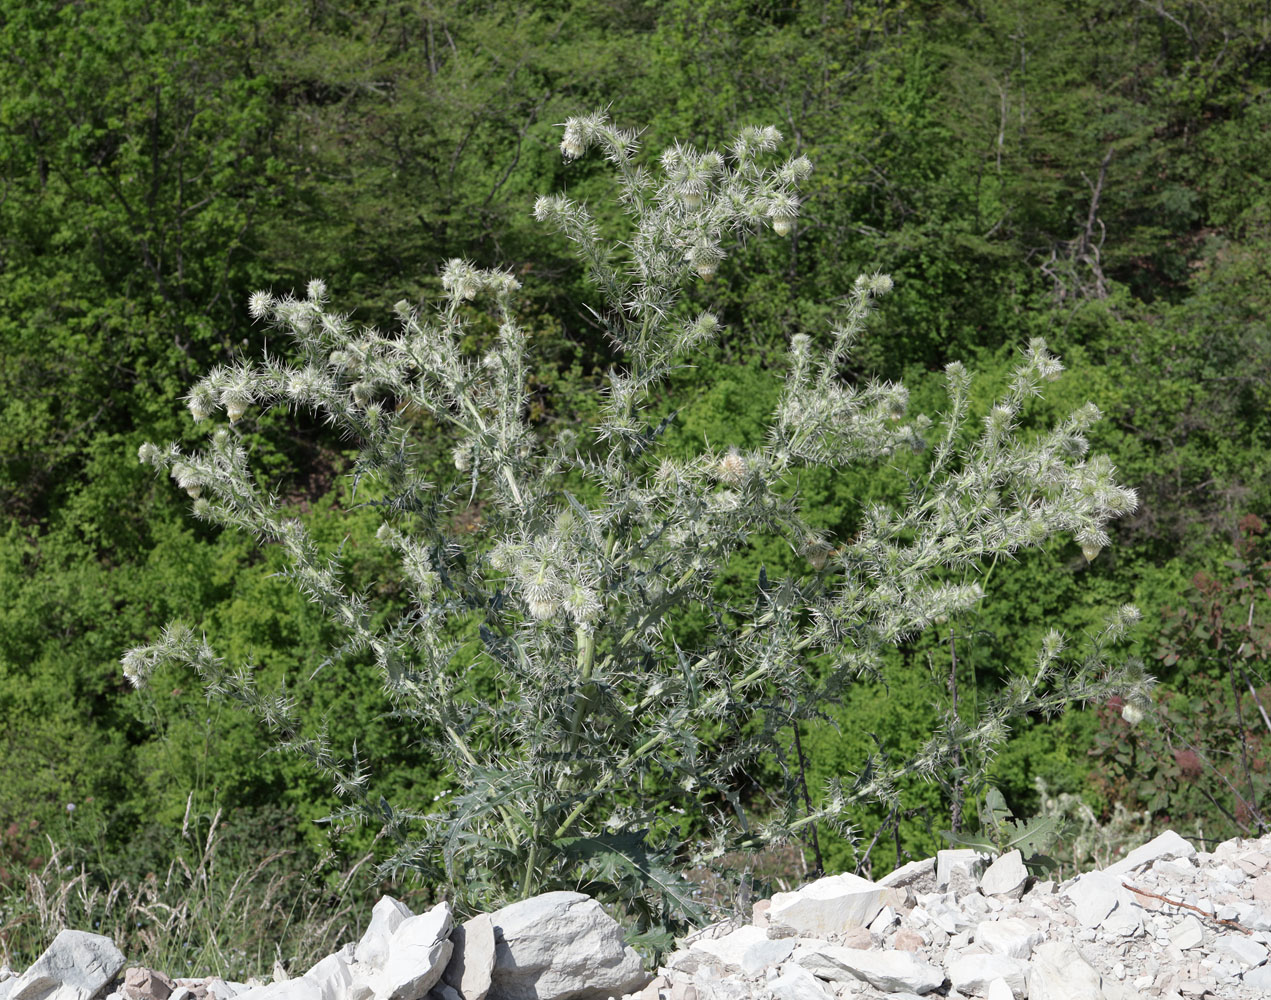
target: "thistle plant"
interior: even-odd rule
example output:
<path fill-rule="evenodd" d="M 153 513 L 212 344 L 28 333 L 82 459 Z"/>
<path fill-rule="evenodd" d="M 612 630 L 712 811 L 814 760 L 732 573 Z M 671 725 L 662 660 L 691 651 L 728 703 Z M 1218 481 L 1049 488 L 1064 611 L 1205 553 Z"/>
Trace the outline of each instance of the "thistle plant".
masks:
<path fill-rule="evenodd" d="M 1135 662 L 1116 663 L 1110 649 L 1137 613 L 1126 607 L 1081 651 L 1051 632 L 1037 658 L 971 723 L 951 719 L 908 761 L 880 754 L 800 808 L 796 770 L 785 766 L 793 726 L 817 716 L 851 681 L 879 671 L 886 649 L 980 602 L 986 564 L 1059 537 L 1074 537 L 1092 558 L 1107 543 L 1106 524 L 1136 505 L 1105 457 L 1089 457 L 1085 432 L 1100 414 L 1089 404 L 1041 434 L 1021 430 L 1024 408 L 1063 368 L 1040 339 L 1027 345 L 1009 382 L 977 431 L 969 402 L 971 377 L 960 363 L 947 366 L 948 409 L 936 419 L 910 415 L 905 387 L 888 381 L 851 385 L 840 374 L 875 305 L 893 286 L 886 274 L 858 277 L 840 320 L 829 332 L 792 336 L 783 392 L 762 447 L 709 449 L 687 459 L 667 452 L 658 392 L 722 327 L 712 312 L 692 310 L 686 290 L 712 278 L 738 238 L 787 234 L 798 223 L 800 186 L 813 168 L 803 156 L 776 162 L 777 129 L 747 128 L 722 152 L 674 145 L 646 167 L 635 135 L 598 114 L 566 122 L 561 148 L 566 161 L 597 152 L 612 165 L 629 230 L 611 241 L 585 206 L 560 195 L 537 199 L 534 217 L 569 239 L 599 294 L 592 312 L 621 359 L 604 378 L 598 426 L 543 434 L 528 421 L 529 336 L 515 314 L 518 283 L 511 273 L 452 259 L 443 267 L 441 300 L 427 312 L 399 302 L 396 333 L 358 326 L 330 306 L 325 284 L 312 280 L 303 298 L 252 294 L 248 312 L 288 337 L 291 353 L 215 367 L 186 397 L 193 418 L 213 428 L 202 451 L 144 444 L 140 459 L 165 471 L 192 496 L 194 516 L 283 548 L 290 577 L 344 636 L 325 669 L 362 655 L 374 659 L 396 711 L 448 764 L 453 793 L 422 810 L 383 802 L 356 750 L 341 755 L 320 735 L 306 735 L 290 697 L 260 691 L 246 666 L 227 664 L 201 635 L 179 623 L 123 657 L 124 673 L 140 686 L 165 662 L 194 667 L 214 692 L 240 700 L 331 779 L 345 803 L 335 816 L 381 825 L 398 846 L 382 870 L 417 869 L 470 909 L 562 886 L 621 901 L 645 929 L 694 913 L 691 895 L 676 870 L 734 849 L 786 839 L 815 823 L 842 823 L 855 802 L 895 798 L 903 774 L 933 775 L 973 747 L 986 760 L 1015 718 L 1114 693 L 1142 700 L 1146 682 Z M 381 608 L 254 477 L 238 423 L 251 408 L 310 409 L 358 445 L 353 475 L 382 522 L 377 537 L 399 560 L 401 607 Z M 903 452 L 926 453 L 925 471 L 894 504 L 867 507 L 852 538 L 833 538 L 808 523 L 792 483 L 801 468 L 887 460 Z M 800 571 L 759 581 L 743 603 L 721 591 L 718 571 L 758 536 L 780 536 L 798 556 Z M 746 807 L 744 769 L 766 757 L 786 770 L 783 804 L 758 823 Z M 453 436 L 453 476 L 436 484 L 423 478 L 421 413 Z M 482 311 L 497 325 L 497 339 L 482 358 L 460 348 Z M 710 827 L 691 849 L 677 839 L 679 815 L 701 817 Z M 475 667 L 497 674 L 499 696 L 481 699 L 465 679 Z M 480 504 L 481 532 L 456 531 L 455 511 Z"/>

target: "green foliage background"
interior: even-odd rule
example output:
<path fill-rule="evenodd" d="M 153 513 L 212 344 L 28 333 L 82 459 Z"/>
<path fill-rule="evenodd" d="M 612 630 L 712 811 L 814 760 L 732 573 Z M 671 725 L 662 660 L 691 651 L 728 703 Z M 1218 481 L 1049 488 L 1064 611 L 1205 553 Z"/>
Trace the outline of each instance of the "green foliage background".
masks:
<path fill-rule="evenodd" d="M 775 123 L 816 166 L 796 236 L 742 247 L 696 295 L 726 321 L 730 331 L 677 386 L 689 400 L 671 434 L 683 452 L 756 442 L 773 399 L 786 336 L 820 332 L 860 271 L 886 270 L 897 282 L 856 362 L 859 375 L 904 376 L 920 409 L 938 409 L 941 366 L 961 358 L 979 373 L 983 401 L 1026 338 L 1043 334 L 1071 368 L 1038 417 L 1093 399 L 1108 414 L 1097 439 L 1143 496 L 1140 511 L 1090 566 L 1072 544 L 995 568 L 982 613 L 955 623 L 962 707 L 1029 662 L 1046 627 L 1080 631 L 1126 600 L 1144 608 L 1147 655 L 1166 610 L 1185 604 L 1193 573 L 1221 571 L 1245 514 L 1268 515 L 1271 351 L 1271 24 L 1263 2 L 1171 0 L 1155 8 L 1128 0 L 826 3 L 596 0 L 537 2 L 101 2 L 29 4 L 0 0 L 0 718 L 0 855 L 30 863 L 41 833 L 82 846 L 106 876 L 155 869 L 193 791 L 200 810 L 287 808 L 317 852 L 333 797 L 300 762 L 267 753 L 270 739 L 235 709 L 206 702 L 192 677 L 165 677 L 143 696 L 125 689 L 117 658 L 175 616 L 202 627 L 226 656 L 251 660 L 268 680 L 305 682 L 326 654 L 325 625 L 248 540 L 199 527 L 170 483 L 153 481 L 135 460 L 142 440 L 180 439 L 192 429 L 177 397 L 216 361 L 269 347 L 245 314 L 249 291 L 298 288 L 317 275 L 367 323 L 386 322 L 391 302 L 434 294 L 441 262 L 454 255 L 519 272 L 541 356 L 534 415 L 546 424 L 586 422 L 593 376 L 613 359 L 586 314 L 584 274 L 529 215 L 534 195 L 562 189 L 605 205 L 604 169 L 561 163 L 556 122 L 607 104 L 619 124 L 646 125 L 647 144 L 721 142 L 743 125 Z M 947 702 L 948 636 L 931 635 L 897 652 L 884 685 L 862 686 L 805 738 L 812 790 L 859 765 L 875 734 L 902 750 L 930 732 Z M 379 565 L 369 515 L 352 511 L 341 443 L 318 427 L 265 416 L 252 427 L 257 455 L 285 497 L 368 577 Z M 367 753 L 388 799 L 427 806 L 444 779 L 386 712 L 376 679 L 340 668 L 294 687 L 311 719 Z M 1016 811 L 1035 812 L 1034 776 L 1108 813 L 1108 755 L 1089 757 L 1096 730 L 1121 741 L 1115 713 L 1075 712 L 1021 731 L 992 771 Z M 839 479 L 808 477 L 802 487 L 827 527 L 849 533 L 862 501 L 899 483 L 897 470 L 861 469 Z M 931 853 L 949 822 L 949 795 L 926 785 L 873 859 L 876 873 L 900 851 Z M 758 547 L 734 568 L 738 589 L 788 556 Z M 847 840 L 822 837 L 828 865 L 839 870 L 860 861 Z M 1188 645 L 1163 674 L 1167 689 L 1189 676 Z M 884 815 L 860 815 L 867 842 Z M 374 831 L 353 831 L 348 847 L 366 847 Z M 436 462 L 449 461 L 447 441 L 434 434 Z M 1205 830 L 1227 829 L 1215 808 Z"/>

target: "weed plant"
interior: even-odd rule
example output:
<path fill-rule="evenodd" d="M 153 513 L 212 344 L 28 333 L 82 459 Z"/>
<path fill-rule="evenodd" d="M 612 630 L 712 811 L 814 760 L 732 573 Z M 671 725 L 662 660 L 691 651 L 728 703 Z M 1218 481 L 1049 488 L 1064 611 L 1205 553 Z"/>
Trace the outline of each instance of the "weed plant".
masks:
<path fill-rule="evenodd" d="M 421 810 L 378 796 L 357 746 L 337 752 L 322 733 L 304 732 L 292 693 L 260 691 L 250 663 L 229 665 L 198 630 L 180 622 L 123 657 L 124 673 L 139 686 L 167 663 L 198 671 L 212 691 L 252 707 L 286 747 L 310 759 L 347 803 L 332 819 L 380 826 L 397 846 L 379 874 L 416 873 L 469 912 L 553 888 L 579 889 L 620 904 L 652 944 L 666 944 L 670 928 L 701 915 L 683 870 L 794 837 L 819 823 L 841 824 L 852 802 L 896 799 L 899 779 L 987 763 L 1015 718 L 1121 692 L 1135 705 L 1147 699 L 1142 666 L 1113 652 L 1137 612 L 1124 606 L 1079 649 L 1055 631 L 970 722 L 954 716 L 907 761 L 880 751 L 811 799 L 796 734 L 859 677 L 877 676 L 885 650 L 980 603 L 986 567 L 1056 536 L 1075 537 L 1090 560 L 1108 543 L 1107 523 L 1136 506 L 1106 457 L 1087 455 L 1086 431 L 1100 414 L 1090 403 L 1054 427 L 1032 428 L 1028 402 L 1063 370 L 1042 340 L 1032 340 L 988 413 L 970 412 L 971 374 L 958 362 L 946 367 L 947 408 L 933 418 L 911 415 L 905 387 L 885 380 L 851 385 L 842 373 L 878 301 L 893 288 L 887 274 L 861 275 L 831 330 L 792 336 L 783 388 L 764 444 L 747 450 L 715 441 L 687 460 L 667 453 L 661 436 L 672 420 L 660 393 L 722 326 L 708 306 L 712 281 L 736 240 L 794 233 L 811 164 L 802 155 L 776 163 L 777 129 L 747 128 L 723 151 L 671 146 L 653 165 L 642 160 L 637 134 L 596 115 L 567 121 L 561 148 L 567 162 L 597 152 L 613 167 L 626 230 L 610 238 L 587 206 L 560 195 L 539 198 L 533 215 L 569 239 L 599 296 L 589 314 L 621 358 L 604 377 L 598 426 L 544 433 L 527 418 L 532 336 L 516 319 L 516 276 L 456 259 L 446 263 L 435 309 L 399 302 L 396 334 L 358 326 L 331 306 L 326 284 L 314 279 L 301 298 L 254 293 L 248 312 L 281 333 L 289 351 L 217 366 L 188 393 L 191 416 L 213 428 L 203 451 L 145 444 L 139 455 L 191 494 L 194 516 L 281 547 L 290 558 L 289 577 L 346 636 L 319 670 L 367 657 L 377 665 L 400 722 L 433 747 L 452 774 L 452 794 Z M 258 482 L 240 423 L 257 407 L 313 410 L 357 445 L 354 479 L 363 503 L 382 517 L 377 539 L 400 560 L 390 588 L 351 576 L 343 551 L 322 551 L 307 528 Z M 854 533 L 832 538 L 806 519 L 795 487 L 801 468 L 891 462 L 909 476 L 903 495 L 863 506 Z M 731 560 L 760 537 L 784 541 L 795 569 L 759 575 L 742 602 L 718 585 Z M 762 762 L 779 775 L 775 810 L 759 823 L 747 808 L 747 773 Z M 453 473 L 443 482 L 425 481 L 420 454 L 439 434 L 453 443 Z"/>

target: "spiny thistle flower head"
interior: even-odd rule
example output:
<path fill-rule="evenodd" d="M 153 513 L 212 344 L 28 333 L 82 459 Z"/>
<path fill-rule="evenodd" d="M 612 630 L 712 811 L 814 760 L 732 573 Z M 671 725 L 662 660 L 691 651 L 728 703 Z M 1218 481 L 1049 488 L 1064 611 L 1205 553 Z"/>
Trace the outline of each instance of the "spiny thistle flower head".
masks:
<path fill-rule="evenodd" d="M 794 222 L 799 212 L 799 200 L 797 196 L 786 192 L 777 192 L 769 199 L 767 207 L 767 214 L 774 232 L 781 236 L 789 235 L 793 231 Z"/>
<path fill-rule="evenodd" d="M 208 418 L 214 410 L 216 403 L 215 395 L 210 387 L 204 382 L 199 382 L 187 396 L 187 406 L 194 420 L 200 422 Z"/>
<path fill-rule="evenodd" d="M 189 496 L 196 499 L 201 495 L 203 483 L 201 478 L 189 464 L 177 462 L 173 465 L 170 474 L 177 483 L 179 487 L 186 491 Z"/>
<path fill-rule="evenodd" d="M 701 241 L 692 246 L 687 253 L 687 261 L 704 281 L 710 281 L 717 272 L 719 264 L 724 259 L 724 254 L 717 244 Z"/>
<path fill-rule="evenodd" d="M 893 288 L 893 280 L 890 275 L 876 272 L 869 280 L 869 290 L 872 295 L 880 297 L 889 293 Z"/>
<path fill-rule="evenodd" d="M 569 207 L 569 200 L 559 195 L 544 195 L 536 198 L 532 214 L 537 222 L 544 223 L 555 222 L 564 216 Z"/>
<path fill-rule="evenodd" d="M 152 465 L 158 465 L 162 459 L 162 453 L 160 449 L 151 442 L 145 442 L 138 448 L 138 459 L 141 464 Z"/>
<path fill-rule="evenodd" d="M 270 292 L 263 290 L 257 290 L 250 295 L 248 301 L 248 313 L 253 320 L 258 320 L 269 315 L 276 305 L 275 299 Z"/>
<path fill-rule="evenodd" d="M 720 459 L 715 468 L 715 474 L 719 481 L 729 484 L 736 484 L 741 482 L 747 471 L 747 462 L 736 449 L 732 449 Z"/>
<path fill-rule="evenodd" d="M 445 265 L 442 275 L 442 286 L 456 299 L 473 300 L 484 284 L 480 273 L 471 263 L 459 258 L 452 258 Z"/>
<path fill-rule="evenodd" d="M 252 394 L 247 380 L 238 380 L 221 390 L 220 397 L 220 403 L 225 409 L 228 418 L 231 424 L 236 423 L 244 414 L 252 401 Z"/>
<path fill-rule="evenodd" d="M 580 158 L 597 139 L 599 131 L 607 124 L 604 115 L 573 116 L 564 123 L 564 133 L 560 146 L 562 155 L 566 161 Z"/>
<path fill-rule="evenodd" d="M 328 290 L 326 283 L 321 279 L 315 278 L 309 281 L 306 287 L 306 296 L 309 301 L 317 304 L 321 304 L 325 302 L 327 298 Z"/>

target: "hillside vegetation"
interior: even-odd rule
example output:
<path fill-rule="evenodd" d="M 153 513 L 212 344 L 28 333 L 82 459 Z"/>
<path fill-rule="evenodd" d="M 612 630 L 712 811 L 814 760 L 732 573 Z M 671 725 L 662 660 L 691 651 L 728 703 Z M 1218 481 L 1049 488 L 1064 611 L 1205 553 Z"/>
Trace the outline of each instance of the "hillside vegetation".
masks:
<path fill-rule="evenodd" d="M 197 677 L 164 672 L 142 693 L 127 686 L 118 658 L 177 618 L 206 633 L 230 661 L 254 664 L 263 685 L 293 682 L 303 718 L 364 754 L 386 799 L 425 805 L 447 791 L 440 764 L 395 723 L 370 661 L 314 673 L 332 644 L 330 624 L 282 577 L 279 552 L 190 518 L 188 498 L 136 461 L 141 442 L 194 439 L 181 396 L 215 364 L 268 351 L 268 332 L 245 307 L 253 290 L 299 291 L 319 276 L 359 322 L 390 325 L 394 303 L 437 299 L 443 263 L 454 256 L 515 272 L 536 355 L 531 417 L 545 428 L 596 422 L 592 390 L 616 356 L 590 312 L 586 274 L 560 240 L 530 217 L 536 195 L 558 191 L 600 207 L 612 204 L 611 177 L 598 160 L 562 161 L 559 122 L 602 108 L 656 151 L 677 140 L 710 147 L 750 124 L 775 124 L 814 167 L 792 238 L 748 241 L 690 296 L 719 315 L 726 334 L 675 378 L 692 400 L 666 432 L 676 454 L 758 446 L 791 333 L 824 331 L 860 273 L 890 273 L 895 287 L 851 363 L 856 377 L 904 377 L 918 409 L 939 410 L 945 363 L 958 358 L 978 373 L 972 400 L 984 409 L 1030 339 L 1041 335 L 1069 369 L 1032 416 L 1040 427 L 1090 399 L 1106 414 L 1091 436 L 1141 502 L 1091 561 L 1072 540 L 993 566 L 982 607 L 898 648 L 880 683 L 856 685 L 826 719 L 800 728 L 810 795 L 859 768 L 878 737 L 902 753 L 1028 667 L 1047 628 L 1090 631 L 1117 605 L 1138 604 L 1137 652 L 1159 680 L 1155 712 L 1132 730 L 1114 703 L 1031 720 L 987 767 L 1015 817 L 1067 811 L 1076 822 L 1055 855 L 1075 864 L 1119 830 L 1167 827 L 1211 840 L 1265 831 L 1271 585 L 1271 12 L 1254 0 L 828 4 L 728 0 L 487 2 L 24 3 L 0 1 L 0 457 L 0 880 L 16 890 L 57 851 L 99 884 L 144 879 L 192 851 L 190 829 L 220 810 L 245 870 L 276 849 L 301 873 L 352 861 L 374 848 L 368 827 L 329 836 L 332 790 L 302 759 L 271 753 L 272 739 L 247 713 L 205 697 Z M 317 421 L 249 411 L 240 426 L 279 495 L 361 575 L 385 568 L 370 512 L 353 509 L 348 445 Z M 902 811 L 859 810 L 857 840 L 823 829 L 817 845 L 829 870 L 885 869 L 946 845 L 941 830 L 974 834 L 989 791 L 962 773 L 906 788 Z M 826 530 L 850 538 L 864 503 L 903 482 L 902 469 L 883 463 L 842 476 L 808 474 L 799 490 Z M 729 567 L 739 594 L 788 554 L 755 546 Z M 448 468 L 455 442 L 439 429 L 429 439 L 429 463 Z M 776 772 L 748 775 L 749 805 L 761 812 Z"/>

